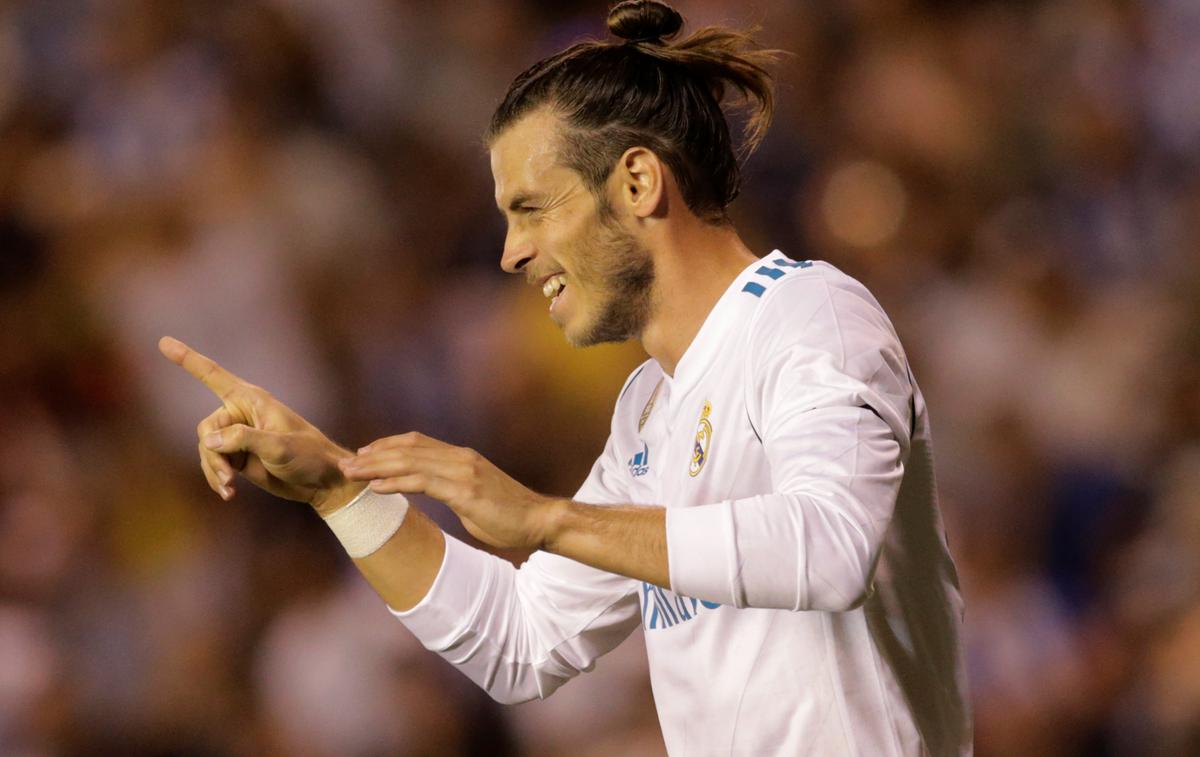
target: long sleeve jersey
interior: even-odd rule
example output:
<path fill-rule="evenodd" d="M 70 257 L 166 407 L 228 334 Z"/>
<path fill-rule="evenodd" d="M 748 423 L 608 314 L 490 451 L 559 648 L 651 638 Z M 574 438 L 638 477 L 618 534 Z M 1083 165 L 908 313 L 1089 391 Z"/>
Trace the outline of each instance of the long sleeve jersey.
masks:
<path fill-rule="evenodd" d="M 395 613 L 416 636 L 503 703 L 547 696 L 643 625 L 655 701 L 668 751 L 673 755 L 960 755 L 972 752 L 960 640 L 962 601 L 937 505 L 927 410 L 895 331 L 878 303 L 862 285 L 824 262 L 792 261 L 777 251 L 747 267 L 717 302 L 671 376 L 651 359 L 635 370 L 619 394 L 606 447 L 574 499 L 595 504 L 641 504 L 665 507 L 670 586 L 662 587 L 599 570 L 557 555 L 538 552 L 519 568 L 448 537 L 443 566 L 426 597 L 408 612 Z"/>

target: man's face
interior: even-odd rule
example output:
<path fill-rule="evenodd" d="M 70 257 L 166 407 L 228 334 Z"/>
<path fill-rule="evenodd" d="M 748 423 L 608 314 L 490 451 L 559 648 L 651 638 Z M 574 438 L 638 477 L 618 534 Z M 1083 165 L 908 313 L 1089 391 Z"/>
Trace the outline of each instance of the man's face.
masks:
<path fill-rule="evenodd" d="M 650 314 L 654 268 L 650 253 L 622 223 L 606 197 L 602 205 L 577 173 L 559 162 L 558 118 L 545 109 L 526 116 L 502 133 L 491 146 L 491 160 L 497 204 L 509 223 L 501 266 L 510 273 L 520 272 L 551 298 L 550 314 L 573 345 L 584 346 L 639 337 Z"/>

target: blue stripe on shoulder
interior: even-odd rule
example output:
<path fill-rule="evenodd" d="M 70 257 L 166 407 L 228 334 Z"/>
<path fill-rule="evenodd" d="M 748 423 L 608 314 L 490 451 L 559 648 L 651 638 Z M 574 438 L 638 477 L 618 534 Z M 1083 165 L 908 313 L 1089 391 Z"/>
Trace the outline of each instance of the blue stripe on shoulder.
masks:
<path fill-rule="evenodd" d="M 756 269 L 755 274 L 768 278 L 772 282 L 777 280 L 786 275 L 789 270 L 763 265 Z M 781 266 L 785 269 L 803 269 L 812 267 L 812 261 L 792 261 L 780 256 L 769 262 L 776 266 Z M 753 281 L 745 284 L 741 291 L 746 292 L 756 297 L 761 297 L 765 291 L 767 285 Z"/>
<path fill-rule="evenodd" d="M 811 267 L 813 264 L 811 260 L 797 261 L 791 261 L 784 258 L 779 258 L 772 261 L 773 264 L 794 268 L 798 268 L 802 269 Z"/>

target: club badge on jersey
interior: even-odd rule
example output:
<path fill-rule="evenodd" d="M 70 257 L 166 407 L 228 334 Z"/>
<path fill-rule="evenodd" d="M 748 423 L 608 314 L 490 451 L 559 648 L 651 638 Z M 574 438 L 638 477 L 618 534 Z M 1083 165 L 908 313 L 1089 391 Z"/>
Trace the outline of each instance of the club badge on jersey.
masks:
<path fill-rule="evenodd" d="M 712 409 L 711 403 L 705 399 L 698 424 L 693 450 L 689 466 L 689 474 L 693 477 L 697 476 L 703 468 L 708 458 L 710 446 L 713 434 L 713 426 L 709 419 Z"/>

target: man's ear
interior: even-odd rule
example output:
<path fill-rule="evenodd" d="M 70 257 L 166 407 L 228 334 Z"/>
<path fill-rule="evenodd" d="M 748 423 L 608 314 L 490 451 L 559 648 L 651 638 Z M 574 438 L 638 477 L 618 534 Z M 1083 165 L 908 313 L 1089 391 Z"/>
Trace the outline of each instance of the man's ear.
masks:
<path fill-rule="evenodd" d="M 665 166 L 655 153 L 644 147 L 635 147 L 628 148 L 619 159 L 614 175 L 619 202 L 634 216 L 640 218 L 647 218 L 659 214 L 664 210 L 667 196 L 665 186 L 667 175 Z"/>

